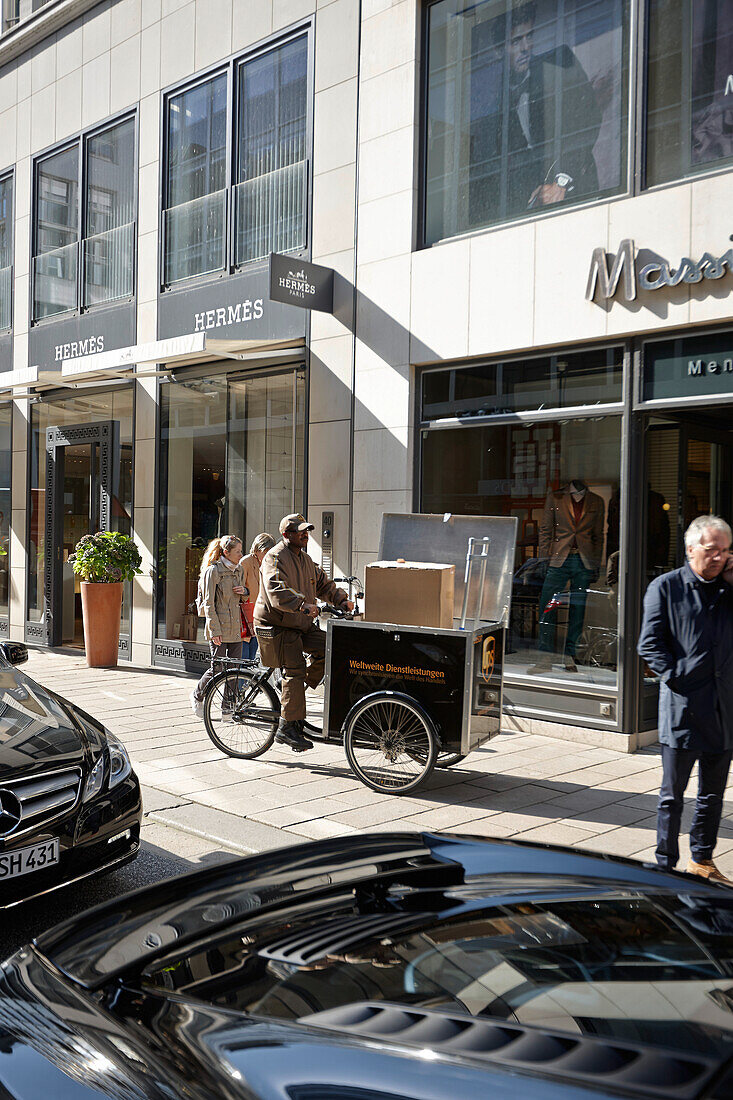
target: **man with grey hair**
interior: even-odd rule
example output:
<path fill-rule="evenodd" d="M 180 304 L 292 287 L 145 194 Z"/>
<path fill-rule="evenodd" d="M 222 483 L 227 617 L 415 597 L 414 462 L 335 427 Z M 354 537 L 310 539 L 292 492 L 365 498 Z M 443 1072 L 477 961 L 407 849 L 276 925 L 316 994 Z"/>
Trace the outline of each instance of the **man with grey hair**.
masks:
<path fill-rule="evenodd" d="M 711 881 L 733 884 L 721 874 L 712 859 L 721 817 L 724 794 L 733 752 L 733 564 L 731 527 L 714 514 L 695 518 L 685 534 L 687 564 L 653 580 L 647 589 L 638 652 L 660 679 L 659 710 L 659 738 L 662 747 L 663 779 L 658 802 L 656 859 L 661 867 L 673 870 L 679 858 L 678 839 L 685 791 L 695 762 L 698 766 L 698 792 L 690 836 L 691 857 L 686 870 Z"/>

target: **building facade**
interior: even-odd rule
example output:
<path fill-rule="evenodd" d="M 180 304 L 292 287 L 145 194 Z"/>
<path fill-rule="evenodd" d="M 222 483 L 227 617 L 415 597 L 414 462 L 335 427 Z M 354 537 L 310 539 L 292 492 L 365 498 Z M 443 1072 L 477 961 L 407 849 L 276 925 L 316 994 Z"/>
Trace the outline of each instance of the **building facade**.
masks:
<path fill-rule="evenodd" d="M 654 737 L 657 684 L 634 654 L 643 594 L 649 579 L 681 562 L 686 523 L 707 510 L 733 515 L 731 408 L 733 401 L 733 229 L 727 217 L 733 190 L 733 13 L 725 0 L 263 0 L 58 0 L 5 8 L 0 62 L 0 634 L 51 646 L 80 644 L 79 589 L 67 560 L 80 534 L 103 527 L 132 533 L 144 554 L 144 572 L 125 594 L 119 656 L 136 664 L 196 669 L 206 654 L 193 606 L 199 563 L 208 538 L 232 530 L 247 542 L 292 510 L 308 510 L 316 549 L 333 576 L 357 574 L 378 554 L 381 514 L 390 511 L 515 515 L 520 527 L 506 665 L 505 720 L 512 727 L 631 748 Z M 333 273 L 331 300 L 312 310 L 270 286 L 270 255 L 280 256 L 285 280 L 297 288 L 320 270 Z"/>

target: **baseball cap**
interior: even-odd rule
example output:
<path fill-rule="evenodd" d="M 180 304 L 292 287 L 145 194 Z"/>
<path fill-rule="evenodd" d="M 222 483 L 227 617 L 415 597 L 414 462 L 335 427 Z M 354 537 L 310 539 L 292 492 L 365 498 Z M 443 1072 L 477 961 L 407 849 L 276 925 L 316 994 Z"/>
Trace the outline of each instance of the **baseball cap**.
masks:
<path fill-rule="evenodd" d="M 284 517 L 281 521 L 279 527 L 279 531 L 282 535 L 287 531 L 309 531 L 314 529 L 314 526 L 308 522 L 302 514 L 291 514 Z"/>

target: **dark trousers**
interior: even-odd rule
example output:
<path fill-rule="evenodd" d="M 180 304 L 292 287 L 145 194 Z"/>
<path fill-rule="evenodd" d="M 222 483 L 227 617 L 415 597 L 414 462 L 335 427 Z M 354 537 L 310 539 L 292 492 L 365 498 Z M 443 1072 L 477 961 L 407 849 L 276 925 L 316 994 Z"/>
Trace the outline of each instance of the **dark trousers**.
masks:
<path fill-rule="evenodd" d="M 674 869 L 679 857 L 678 839 L 685 792 L 694 764 L 698 761 L 698 791 L 690 834 L 690 847 L 693 861 L 710 860 L 715 846 L 722 812 L 723 799 L 733 752 L 703 753 L 662 745 L 663 778 L 658 802 L 656 859 L 660 867 Z"/>
<path fill-rule="evenodd" d="M 266 667 L 282 669 L 281 717 L 288 722 L 299 721 L 306 718 L 306 703 L 305 694 L 306 686 L 313 688 L 320 683 L 324 676 L 326 634 L 314 623 L 307 631 L 276 627 L 266 627 L 264 632 L 258 634 L 262 662 Z M 306 652 L 310 656 L 307 664 L 305 657 Z"/>
<path fill-rule="evenodd" d="M 568 656 L 575 657 L 579 638 L 583 627 L 588 586 L 594 574 L 592 570 L 586 568 L 579 553 L 569 553 L 565 561 L 561 566 L 548 568 L 540 599 L 540 617 L 538 647 L 540 651 L 549 652 L 555 651 L 555 640 L 557 613 L 555 609 L 545 613 L 545 609 L 555 593 L 563 592 L 569 583 L 569 609 L 565 652 Z"/>
<path fill-rule="evenodd" d="M 242 642 L 223 642 L 217 646 L 211 641 L 209 643 L 212 661 L 210 666 L 206 670 L 197 684 L 193 694 L 196 699 L 200 700 L 203 696 L 205 690 L 214 673 L 214 658 L 225 656 L 236 659 L 240 659 L 242 655 Z"/>

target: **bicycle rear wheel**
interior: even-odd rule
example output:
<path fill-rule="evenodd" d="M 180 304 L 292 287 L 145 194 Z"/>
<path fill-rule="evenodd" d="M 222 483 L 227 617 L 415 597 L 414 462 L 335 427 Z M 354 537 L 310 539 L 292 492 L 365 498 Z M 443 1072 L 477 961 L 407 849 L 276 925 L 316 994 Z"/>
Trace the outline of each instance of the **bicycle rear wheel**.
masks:
<path fill-rule="evenodd" d="M 206 690 L 203 709 L 204 722 L 208 735 L 217 748 L 228 755 L 236 758 L 253 759 L 264 753 L 273 744 L 280 713 L 280 705 L 275 691 L 267 681 L 261 679 L 259 674 L 243 669 L 229 669 L 212 678 Z"/>
<path fill-rule="evenodd" d="M 437 737 L 433 723 L 417 701 L 406 695 L 385 690 L 365 697 L 356 703 L 347 716 L 344 725 L 344 746 L 350 766 L 361 782 L 376 792 L 406 793 L 417 789 L 430 774 L 434 766 L 437 753 Z"/>
<path fill-rule="evenodd" d="M 446 768 L 451 767 L 466 759 L 466 754 L 447 752 L 439 752 L 436 761 L 435 766 L 441 768 Z"/>

